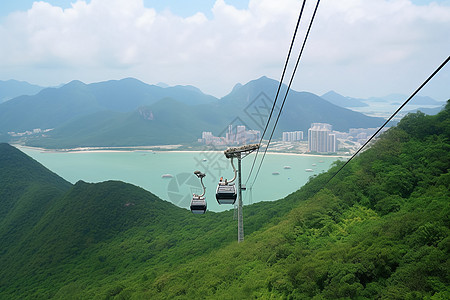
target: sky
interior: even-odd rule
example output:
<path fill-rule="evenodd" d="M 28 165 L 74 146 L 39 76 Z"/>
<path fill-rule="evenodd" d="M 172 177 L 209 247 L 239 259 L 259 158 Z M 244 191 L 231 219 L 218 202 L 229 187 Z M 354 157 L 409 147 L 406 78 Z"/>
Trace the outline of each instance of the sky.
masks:
<path fill-rule="evenodd" d="M 220 98 L 230 92 L 236 83 L 245 83 L 263 76 L 280 80 L 301 5 L 303 0 L 195 0 L 191 1 L 173 0 L 49 0 L 43 1 L 21 0 L 10 1 L 0 0 L 0 80 L 14 79 L 44 86 L 54 86 L 76 80 L 88 83 L 133 77 L 150 84 L 162 82 L 171 85 L 194 85 L 206 93 Z M 295 90 L 312 92 L 321 95 L 331 90 L 346 96 L 366 98 L 383 96 L 395 93 L 410 95 L 450 54 L 450 0 L 433 1 L 419 0 L 322 0 L 292 85 Z M 450 99 L 450 62 L 420 93 L 442 101 Z M 308 0 L 293 51 L 294 58 L 298 54 L 316 1 Z M 293 61 L 288 69 L 288 77 L 292 71 Z"/>

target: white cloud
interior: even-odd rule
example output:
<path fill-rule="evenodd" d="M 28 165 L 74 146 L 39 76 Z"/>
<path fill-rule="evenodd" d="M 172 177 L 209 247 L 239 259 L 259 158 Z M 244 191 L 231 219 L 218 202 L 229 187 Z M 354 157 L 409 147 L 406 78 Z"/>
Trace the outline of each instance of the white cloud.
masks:
<path fill-rule="evenodd" d="M 168 11 L 158 13 L 153 9 L 144 7 L 142 0 L 92 0 L 88 3 L 78 0 L 69 8 L 64 10 L 44 2 L 35 2 L 29 11 L 11 14 L 0 25 L 0 80 L 13 78 L 45 85 L 78 79 L 87 82 L 132 76 L 150 83 L 165 82 L 172 84 L 193 84 L 210 93 L 222 95 L 229 91 L 234 83 L 247 81 L 264 75 L 279 79 L 302 1 L 292 0 L 251 0 L 247 9 L 239 9 L 227 4 L 225 0 L 217 0 L 212 9 L 212 18 L 208 19 L 202 12 L 186 18 L 177 16 Z M 369 96 L 398 92 L 409 93 L 450 53 L 450 7 L 433 3 L 427 6 L 416 6 L 407 0 L 342 0 L 338 1 L 322 1 L 295 82 L 295 88 L 320 93 L 333 89 L 352 96 Z M 308 4 L 301 33 L 306 31 L 306 24 L 313 7 Z"/>

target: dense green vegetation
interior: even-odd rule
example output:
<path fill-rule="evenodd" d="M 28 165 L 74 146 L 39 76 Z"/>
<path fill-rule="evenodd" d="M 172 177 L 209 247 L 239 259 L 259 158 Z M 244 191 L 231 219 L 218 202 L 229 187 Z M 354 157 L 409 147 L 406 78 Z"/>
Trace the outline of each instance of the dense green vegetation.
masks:
<path fill-rule="evenodd" d="M 133 279 L 140 283 L 144 277 L 149 280 L 175 266 L 219 248 L 236 240 L 237 232 L 232 211 L 196 216 L 186 210 L 175 206 L 138 187 L 118 181 L 90 184 L 81 181 L 72 186 L 15 148 L 6 144 L 0 144 L 0 202 L 1 206 L 0 225 L 0 241 L 2 246 L 0 254 L 0 299 L 48 298 L 59 295 L 67 299 L 66 289 L 72 290 L 71 294 L 82 293 L 84 298 L 103 297 L 114 286 L 121 284 L 122 279 Z M 249 234 L 278 220 L 294 206 L 293 197 L 281 206 L 271 203 L 256 204 L 247 210 L 246 231 Z"/>
<path fill-rule="evenodd" d="M 298 191 L 278 201 L 247 206 L 244 211 L 246 239 L 243 243 L 236 243 L 236 223 L 232 219 L 232 212 L 210 213 L 199 216 L 160 200 L 150 193 L 129 184 L 113 181 L 95 184 L 81 182 L 69 187 L 63 184 L 55 195 L 56 200 L 47 205 L 39 219 L 22 229 L 19 240 L 7 238 L 11 232 L 5 229 L 4 220 L 14 220 L 13 212 L 20 212 L 33 205 L 33 197 L 24 198 L 27 191 L 16 192 L 13 180 L 7 191 L 0 185 L 1 208 L 15 206 L 0 216 L 0 237 L 2 244 L 0 255 L 0 298 L 111 299 L 247 299 L 251 298 L 274 299 L 450 299 L 450 201 L 450 102 L 436 117 L 419 113 L 407 115 L 396 127 L 389 130 L 326 185 L 330 177 L 340 166 L 339 162 L 327 173 L 320 174 Z M 0 152 L 15 153 L 19 151 L 7 145 L 2 145 Z M 47 185 L 58 190 L 60 183 L 53 180 Z M 37 178 L 24 178 L 30 186 Z M 17 166 L 25 159 L 17 154 Z M 7 165 L 8 174 L 14 174 L 11 165 Z M 20 204 L 13 199 L 28 199 Z M 4 162 L 0 159 L 0 167 L 4 170 Z"/>
<path fill-rule="evenodd" d="M 450 164 L 450 104 L 435 118 L 420 113 L 407 115 L 398 126 L 385 133 L 380 140 L 353 162 L 328 184 L 321 188 L 338 166 L 327 173 L 319 176 L 293 195 L 299 203 L 283 221 L 267 230 L 256 233 L 247 239 L 244 244 L 230 246 L 187 264 L 178 270 L 161 275 L 148 287 L 149 291 L 140 295 L 165 298 L 177 297 L 184 298 L 280 298 L 303 299 L 313 298 L 406 299 L 448 299 L 450 295 L 449 281 L 450 269 L 449 252 L 450 178 L 448 171 Z"/>

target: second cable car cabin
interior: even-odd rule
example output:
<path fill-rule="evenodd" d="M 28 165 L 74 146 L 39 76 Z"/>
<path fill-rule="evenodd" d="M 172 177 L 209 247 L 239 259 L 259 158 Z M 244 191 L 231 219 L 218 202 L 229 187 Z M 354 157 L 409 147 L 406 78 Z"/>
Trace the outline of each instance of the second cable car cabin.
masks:
<path fill-rule="evenodd" d="M 219 204 L 234 204 L 236 200 L 237 196 L 235 184 L 233 183 L 237 176 L 237 172 L 233 162 L 233 157 L 231 157 L 231 164 L 233 168 L 234 174 L 234 178 L 228 182 L 227 179 L 223 180 L 223 176 L 220 180 L 216 191 L 216 198 Z"/>
<path fill-rule="evenodd" d="M 204 185 L 202 179 L 206 176 L 205 174 L 200 172 L 201 171 L 195 171 L 194 173 L 200 180 L 203 189 L 203 193 L 201 195 L 193 194 L 193 197 L 191 201 L 190 208 L 191 212 L 195 214 L 203 214 L 206 212 L 207 208 L 207 204 L 204 196 L 205 194 L 206 189 Z"/>
<path fill-rule="evenodd" d="M 205 198 L 194 194 L 193 197 L 192 201 L 191 199 L 190 209 L 192 213 L 197 214 L 203 214 L 206 212 L 207 208 L 207 206 Z"/>
<path fill-rule="evenodd" d="M 218 185 L 216 192 L 216 198 L 219 204 L 234 204 L 236 200 L 237 196 L 235 184 L 228 183 L 227 181 L 223 181 L 221 180 Z"/>

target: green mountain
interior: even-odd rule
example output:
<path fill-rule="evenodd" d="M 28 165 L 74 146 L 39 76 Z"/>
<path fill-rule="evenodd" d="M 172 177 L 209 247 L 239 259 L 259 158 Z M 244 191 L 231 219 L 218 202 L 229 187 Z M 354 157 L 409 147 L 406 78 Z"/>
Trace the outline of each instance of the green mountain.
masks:
<path fill-rule="evenodd" d="M 72 186 L 9 144 L 0 144 L 0 206 L 2 214 L 0 220 L 0 299 L 57 298 L 65 299 L 82 291 L 85 298 L 105 297 L 123 289 L 120 283 L 115 283 L 117 276 L 124 278 L 137 277 L 139 282 L 144 282 L 172 267 L 231 243 L 236 239 L 237 234 L 232 211 L 219 214 L 210 212 L 204 216 L 195 215 L 184 209 L 175 206 L 138 187 L 118 181 L 111 181 L 94 184 L 81 181 Z M 246 232 L 250 234 L 266 226 L 289 211 L 293 204 L 292 200 L 281 207 L 274 204 L 254 205 L 247 213 Z"/>
<path fill-rule="evenodd" d="M 7 144 L 0 143 L 0 232 L 2 237 L 7 233 L 8 238 L 17 240 L 24 230 L 24 228 L 33 226 L 39 219 L 47 208 L 54 204 L 54 200 L 65 192 L 70 188 L 71 184 L 61 178 L 48 170 L 31 158 Z"/>
<path fill-rule="evenodd" d="M 0 104 L 0 127 L 2 132 L 21 132 L 38 128 L 44 129 L 53 128 L 73 118 L 101 110 L 101 108 L 96 102 L 96 100 L 85 84 L 79 81 L 73 81 L 59 88 L 47 88 L 41 91 L 37 95 L 31 96 L 21 96 Z"/>
<path fill-rule="evenodd" d="M 367 150 L 359 155 L 328 183 L 331 177 L 343 163 L 338 163 L 329 171 L 313 178 L 301 189 L 281 200 L 251 205 L 244 208 L 245 242 L 236 244 L 236 223 L 232 219 L 232 211 L 196 215 L 158 199 L 150 193 L 129 184 L 114 181 L 92 184 L 81 182 L 69 185 L 10 145 L 2 144 L 0 148 L 0 169 L 10 175 L 1 177 L 2 182 L 10 181 L 9 185 L 0 184 L 1 203 L 18 203 L 17 199 L 23 199 L 20 205 L 3 213 L 0 225 L 2 248 L 0 259 L 0 298 L 11 299 L 244 299 L 254 298 L 273 299 L 448 299 L 450 295 L 450 208 L 449 204 L 450 194 L 450 101 L 444 110 L 434 117 L 420 113 L 407 115 L 397 126 L 387 131 Z M 23 198 L 23 187 L 37 183 L 36 193 L 42 182 L 48 182 L 44 189 L 53 188 L 48 204 L 30 225 L 16 230 L 5 230 L 4 219 L 14 223 L 16 214 L 37 206 L 33 195 Z M 21 238 L 9 238 L 12 234 Z"/>
<path fill-rule="evenodd" d="M 27 145 L 51 148 L 69 148 L 83 146 L 129 146 L 191 143 L 200 138 L 203 131 L 210 131 L 217 136 L 224 136 L 229 124 L 244 125 L 249 129 L 263 131 L 265 124 L 270 112 L 278 82 L 267 77 L 263 77 L 243 85 L 236 85 L 231 93 L 219 100 L 214 100 L 192 87 L 180 87 L 164 88 L 147 85 L 134 79 L 128 79 L 85 85 L 80 82 L 73 82 L 67 86 L 77 87 L 79 92 L 84 91 L 86 95 L 82 110 L 71 105 L 58 109 L 65 119 L 48 116 L 51 114 L 58 115 L 54 108 L 45 113 L 48 120 L 47 127 L 56 127 L 53 131 L 25 137 Z M 281 119 L 277 127 L 276 136 L 280 136 L 282 131 L 302 130 L 306 132 L 313 122 L 326 122 L 332 124 L 335 130 L 346 131 L 350 128 L 358 128 L 377 127 L 385 121 L 381 118 L 375 118 L 334 105 L 313 94 L 291 90 Z M 36 120 L 36 115 L 23 122 L 13 113 L 7 122 L 23 129 Z M 157 98 L 172 94 L 173 97 Z M 272 123 L 279 109 L 278 104 Z M 73 104 L 78 102 L 72 98 Z M 0 104 L 0 116 L 2 107 Z"/>
<path fill-rule="evenodd" d="M 27 82 L 14 80 L 1 81 L 0 79 L 0 103 L 5 102 L 11 99 L 24 95 L 32 95 L 36 94 L 43 89 L 43 87 L 31 84 Z"/>
<path fill-rule="evenodd" d="M 163 88 L 159 86 L 146 84 L 134 78 L 126 78 L 121 80 L 114 80 L 103 82 L 90 84 L 89 88 L 95 96 L 99 104 L 103 107 L 110 110 L 124 112 L 130 112 L 141 106 L 145 106 L 150 105 L 164 98 L 172 98 L 184 104 L 190 105 L 207 104 L 218 100 L 215 97 L 205 94 L 200 90 L 191 86 L 176 86 Z"/>
<path fill-rule="evenodd" d="M 276 133 L 280 136 L 282 131 L 288 131 L 301 130 L 306 132 L 313 122 L 322 122 L 332 124 L 334 130 L 343 131 L 348 131 L 349 128 L 372 128 L 380 126 L 384 123 L 384 119 L 380 118 L 369 117 L 363 114 L 335 105 L 312 93 L 290 90 L 278 125 Z M 244 85 L 237 85 L 230 94 L 221 99 L 220 102 L 229 107 L 236 107 L 241 111 L 245 111 L 242 118 L 254 129 L 260 130 L 264 129 L 265 122 L 262 122 L 261 115 L 268 115 L 273 103 L 279 83 L 275 80 L 270 79 L 265 76 Z M 276 115 L 280 109 L 287 86 L 283 85 L 280 91 L 277 108 L 273 119 L 276 119 Z M 266 104 L 262 99 L 266 99 Z"/>
<path fill-rule="evenodd" d="M 171 97 L 185 104 L 194 105 L 216 101 L 214 97 L 203 94 L 200 90 L 187 86 L 179 86 L 164 88 L 153 85 L 149 85 L 132 78 L 128 78 L 117 81 L 113 80 L 99 83 L 87 84 L 75 80 L 59 88 L 47 88 L 32 96 L 21 96 L 0 104 L 0 133 L 15 132 L 21 132 L 38 128 L 45 129 L 57 127 L 69 121 L 98 112 L 109 111 L 122 112 L 126 113 L 134 110 L 141 106 L 150 105 L 166 97 Z"/>
<path fill-rule="evenodd" d="M 205 128 L 217 129 L 222 127 L 225 118 L 216 112 L 206 112 L 206 108 L 202 105 L 190 106 L 171 98 L 165 98 L 149 106 L 143 106 L 130 113 L 122 113 L 110 111 L 103 111 L 80 117 L 61 125 L 44 137 L 39 136 L 34 139 L 28 139 L 27 144 L 31 146 L 39 146 L 47 148 L 74 148 L 80 146 L 134 146 L 191 143 L 200 137 Z"/>

